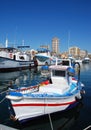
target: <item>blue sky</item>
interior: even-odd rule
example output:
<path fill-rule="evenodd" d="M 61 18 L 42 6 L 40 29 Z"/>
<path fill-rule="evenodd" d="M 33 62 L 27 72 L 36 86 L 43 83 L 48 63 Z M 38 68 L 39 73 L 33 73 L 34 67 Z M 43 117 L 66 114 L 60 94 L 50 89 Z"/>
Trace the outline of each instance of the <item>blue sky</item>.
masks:
<path fill-rule="evenodd" d="M 9 41 L 9 45 L 15 44 L 18 45 L 22 45 L 22 40 L 24 40 L 24 44 L 26 45 L 30 45 L 30 48 L 36 49 L 40 47 L 40 45 L 50 45 L 51 47 L 52 38 L 57 37 L 60 39 L 60 52 L 67 51 L 68 47 L 68 38 L 69 40 L 69 47 L 73 46 L 77 46 L 82 49 L 84 50 L 88 50 L 88 52 L 91 52 L 91 0 L 0 0 L 0 44 L 1 44 L 5 45 L 5 41 L 7 37 Z M 70 38 L 69 36 L 70 33 Z"/>

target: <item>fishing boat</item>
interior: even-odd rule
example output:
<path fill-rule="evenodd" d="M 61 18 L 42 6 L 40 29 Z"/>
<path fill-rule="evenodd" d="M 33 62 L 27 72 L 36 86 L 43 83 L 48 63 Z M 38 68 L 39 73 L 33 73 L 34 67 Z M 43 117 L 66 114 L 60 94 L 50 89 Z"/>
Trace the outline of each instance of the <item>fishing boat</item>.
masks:
<path fill-rule="evenodd" d="M 0 72 L 5 72 L 5 71 L 7 72 L 10 71 L 8 72 L 13 71 L 20 70 L 23 69 L 21 70 L 27 69 L 32 66 L 34 66 L 33 62 L 31 60 L 30 56 L 18 48 L 8 47 L 2 47 L 4 48 L 0 48 Z"/>
<path fill-rule="evenodd" d="M 77 75 L 76 76 L 75 71 L 72 67 L 60 65 L 52 65 L 49 67 L 50 71 L 50 77 L 47 78 L 47 80 L 41 83 L 34 86 L 20 87 L 22 88 L 14 89 L 9 89 L 9 93 L 6 96 L 6 98 L 10 100 L 11 102 L 12 107 L 15 113 L 14 118 L 17 119 L 18 119 L 18 121 L 22 123 L 23 122 L 48 114 L 54 113 L 67 110 L 73 108 L 82 98 L 82 94 L 84 90 L 83 87 L 84 86 L 80 81 L 80 70 L 78 69 L 79 71 Z"/>

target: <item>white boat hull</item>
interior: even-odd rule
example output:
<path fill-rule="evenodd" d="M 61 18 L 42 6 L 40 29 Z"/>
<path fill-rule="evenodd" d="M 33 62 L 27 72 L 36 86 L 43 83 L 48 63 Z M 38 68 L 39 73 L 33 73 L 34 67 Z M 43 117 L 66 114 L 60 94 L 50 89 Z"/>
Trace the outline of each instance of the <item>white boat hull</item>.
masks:
<path fill-rule="evenodd" d="M 15 70 L 26 69 L 30 67 L 31 66 L 31 62 L 29 61 L 20 61 L 7 58 L 1 57 L 0 58 L 0 72 L 7 71 L 11 71 Z"/>
<path fill-rule="evenodd" d="M 15 101 L 15 99 L 11 101 L 13 108 L 16 114 L 16 118 L 20 121 L 21 121 L 34 118 L 34 117 L 43 116 L 43 115 L 57 112 L 65 110 L 73 104 L 76 103 L 76 98 L 74 98 L 78 95 L 79 98 L 79 94 L 81 93 L 78 94 L 74 96 L 71 96 L 67 98 L 68 97 L 64 98 L 66 97 L 62 98 L 58 97 L 57 99 L 57 97 L 55 98 L 51 97 L 53 98 L 26 98 L 20 99 L 19 97 L 18 101 Z"/>

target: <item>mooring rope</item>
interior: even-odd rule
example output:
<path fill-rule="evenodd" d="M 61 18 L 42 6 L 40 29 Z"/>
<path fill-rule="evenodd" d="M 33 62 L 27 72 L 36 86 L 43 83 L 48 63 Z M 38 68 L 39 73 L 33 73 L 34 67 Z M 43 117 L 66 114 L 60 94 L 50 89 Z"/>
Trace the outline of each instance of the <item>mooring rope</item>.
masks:
<path fill-rule="evenodd" d="M 7 90 L 0 92 L 0 96 L 1 95 L 8 92 L 10 90 Z M 1 104 L 6 98 L 5 96 L 0 102 Z"/>
<path fill-rule="evenodd" d="M 8 92 L 10 90 L 6 90 L 1 92 L 0 93 L 1 96 L 2 94 Z"/>
<path fill-rule="evenodd" d="M 53 130 L 53 126 L 50 114 L 48 114 L 50 124 L 51 128 L 51 130 Z M 44 102 L 45 104 L 47 99 L 45 97 Z M 45 110 L 45 106 L 44 109 L 44 115 L 46 113 Z M 49 104 L 45 105 L 48 106 L 48 105 Z"/>
<path fill-rule="evenodd" d="M 6 98 L 5 96 L 0 102 L 1 104 Z"/>
<path fill-rule="evenodd" d="M 51 127 L 51 130 L 53 130 L 53 126 L 50 114 L 48 114 Z"/>
<path fill-rule="evenodd" d="M 91 128 L 91 125 L 89 125 L 89 126 L 82 130 L 89 130 L 87 129 Z"/>

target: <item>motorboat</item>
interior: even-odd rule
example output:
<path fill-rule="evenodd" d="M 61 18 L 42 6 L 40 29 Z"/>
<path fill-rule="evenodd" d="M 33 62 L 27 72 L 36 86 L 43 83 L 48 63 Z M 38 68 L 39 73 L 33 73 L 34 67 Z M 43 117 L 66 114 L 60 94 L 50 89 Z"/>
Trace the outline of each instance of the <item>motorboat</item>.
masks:
<path fill-rule="evenodd" d="M 80 81 L 80 67 L 77 75 L 77 72 L 76 74 L 74 68 L 70 66 L 60 65 L 51 65 L 50 67 L 49 65 L 50 73 L 50 77 L 47 78 L 46 81 L 43 82 L 32 86 L 23 87 L 15 89 L 9 89 L 9 91 L 6 96 L 6 97 L 11 103 L 11 105 L 14 111 L 15 115 L 13 115 L 11 110 L 9 109 L 10 112 L 13 117 L 17 120 L 22 123 L 35 118 L 49 114 L 67 110 L 72 108 L 82 99 L 84 91 L 84 86 Z"/>
<path fill-rule="evenodd" d="M 91 61 L 89 57 L 85 57 L 82 61 L 82 63 L 89 63 Z"/>
<path fill-rule="evenodd" d="M 37 49 L 37 54 L 35 54 L 35 58 L 36 58 L 39 66 L 42 65 L 44 65 L 46 61 L 50 60 L 51 54 L 50 56 L 50 51 L 48 49 L 44 48 L 41 48 Z"/>
<path fill-rule="evenodd" d="M 56 57 L 58 59 L 58 63 L 62 62 L 60 61 L 62 60 L 57 57 L 53 56 L 51 56 L 51 53 L 49 49 L 44 48 L 41 48 L 37 49 L 37 55 L 36 53 L 34 58 L 37 60 L 38 66 L 42 66 L 45 65 L 46 61 L 48 64 L 48 65 L 52 65 L 56 63 Z"/>

